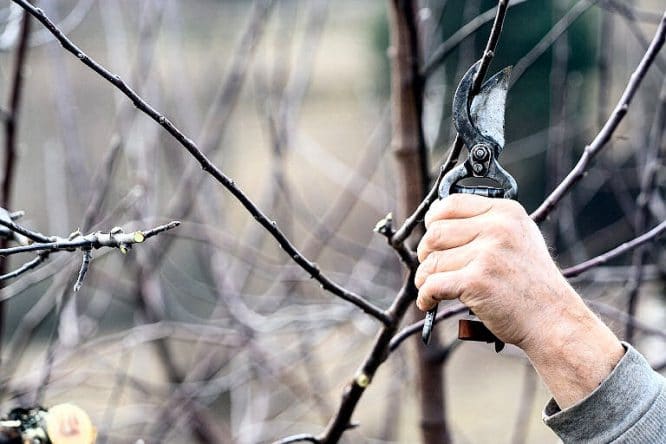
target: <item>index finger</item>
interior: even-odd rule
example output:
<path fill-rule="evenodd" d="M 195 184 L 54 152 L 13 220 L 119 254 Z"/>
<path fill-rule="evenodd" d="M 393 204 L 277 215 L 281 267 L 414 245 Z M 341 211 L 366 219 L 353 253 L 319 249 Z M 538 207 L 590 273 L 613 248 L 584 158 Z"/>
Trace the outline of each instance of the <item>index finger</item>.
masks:
<path fill-rule="evenodd" d="M 434 220 L 447 219 L 462 219 L 469 218 L 481 215 L 490 211 L 493 206 L 493 199 L 477 195 L 460 193 L 458 194 L 452 194 L 441 200 L 434 202 L 426 213 L 424 221 L 427 229 Z"/>

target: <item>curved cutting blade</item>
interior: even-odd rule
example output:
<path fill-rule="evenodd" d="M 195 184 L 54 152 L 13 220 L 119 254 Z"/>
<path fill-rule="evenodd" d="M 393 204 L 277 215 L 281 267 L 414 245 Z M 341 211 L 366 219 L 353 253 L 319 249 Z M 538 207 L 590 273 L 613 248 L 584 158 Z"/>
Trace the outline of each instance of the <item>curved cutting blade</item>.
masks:
<path fill-rule="evenodd" d="M 509 75 L 510 77 L 511 67 L 506 68 L 496 74 L 484 83 L 478 95 L 476 95 L 470 106 L 469 99 L 474 77 L 477 72 L 481 62 L 477 61 L 466 73 L 461 80 L 455 93 L 453 103 L 453 124 L 469 149 L 477 143 L 487 142 L 490 138 L 498 148 L 498 154 L 504 149 L 504 118 Z"/>
<path fill-rule="evenodd" d="M 457 88 L 453 98 L 452 113 L 454 126 L 467 147 L 470 148 L 478 142 L 479 133 L 471 121 L 469 110 L 469 95 L 471 91 L 474 77 L 478 70 L 481 60 L 472 65 L 462 78 Z"/>
<path fill-rule="evenodd" d="M 478 95 L 475 96 L 470 107 L 470 114 L 472 123 L 483 135 L 492 139 L 498 144 L 500 154 L 503 149 L 505 144 L 504 131 L 506 98 L 507 96 L 509 79 L 511 71 L 511 67 L 506 67 L 484 83 Z"/>

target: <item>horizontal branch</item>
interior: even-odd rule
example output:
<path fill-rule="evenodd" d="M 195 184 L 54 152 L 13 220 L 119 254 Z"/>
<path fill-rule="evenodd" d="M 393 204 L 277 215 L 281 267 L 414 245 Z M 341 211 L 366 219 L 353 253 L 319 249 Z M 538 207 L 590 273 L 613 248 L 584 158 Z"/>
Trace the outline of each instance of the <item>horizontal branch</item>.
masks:
<path fill-rule="evenodd" d="M 532 219 L 537 223 L 543 221 L 575 184 L 583 178 L 591 161 L 604 147 L 610 139 L 628 111 L 629 106 L 647 72 L 666 40 L 666 13 L 664 15 L 658 29 L 647 51 L 636 69 L 632 74 L 628 84 L 614 111 L 601 130 L 594 139 L 585 149 L 578 162 L 565 178 L 531 215 Z"/>
<path fill-rule="evenodd" d="M 568 268 L 562 270 L 562 274 L 568 278 L 575 277 L 597 266 L 605 264 L 606 262 L 628 252 L 641 245 L 657 238 L 666 230 L 666 221 L 662 221 L 661 223 L 649 231 L 602 254 L 586 261 Z"/>
<path fill-rule="evenodd" d="M 323 289 L 357 306 L 384 324 L 391 323 L 390 319 L 383 311 L 360 296 L 336 283 L 322 273 L 317 264 L 305 258 L 277 226 L 276 222 L 268 218 L 236 184 L 231 178 L 226 175 L 216 166 L 210 160 L 198 147 L 195 142 L 184 134 L 167 118 L 142 98 L 119 76 L 112 73 L 86 54 L 66 36 L 46 15 L 43 10 L 34 6 L 25 0 L 12 0 L 26 10 L 49 30 L 61 44 L 65 50 L 76 56 L 81 62 L 110 83 L 130 99 L 137 108 L 160 125 L 184 147 L 199 163 L 204 171 L 210 175 L 230 192 L 268 233 L 274 238 L 291 259 L 307 272 L 311 277 L 319 282 Z"/>
<path fill-rule="evenodd" d="M 85 250 L 96 249 L 106 247 L 119 249 L 125 253 L 132 245 L 144 242 L 147 239 L 165 231 L 172 229 L 178 226 L 181 222 L 173 221 L 169 223 L 146 231 L 136 231 L 129 233 L 124 233 L 121 228 L 116 228 L 107 233 L 100 232 L 96 232 L 85 235 L 78 233 L 74 233 L 67 238 L 57 237 L 50 237 L 48 242 L 37 242 L 32 244 L 0 249 L 0 256 L 7 256 L 19 253 L 35 251 L 45 252 Z"/>

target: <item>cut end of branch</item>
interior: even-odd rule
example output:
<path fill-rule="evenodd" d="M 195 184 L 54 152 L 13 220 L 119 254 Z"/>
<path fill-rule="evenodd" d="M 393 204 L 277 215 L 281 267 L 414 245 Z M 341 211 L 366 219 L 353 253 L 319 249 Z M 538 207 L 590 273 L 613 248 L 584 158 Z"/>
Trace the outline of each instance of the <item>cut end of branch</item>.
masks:
<path fill-rule="evenodd" d="M 368 387 L 371 381 L 369 376 L 365 373 L 361 373 L 355 378 L 355 382 L 359 387 L 364 388 Z"/>

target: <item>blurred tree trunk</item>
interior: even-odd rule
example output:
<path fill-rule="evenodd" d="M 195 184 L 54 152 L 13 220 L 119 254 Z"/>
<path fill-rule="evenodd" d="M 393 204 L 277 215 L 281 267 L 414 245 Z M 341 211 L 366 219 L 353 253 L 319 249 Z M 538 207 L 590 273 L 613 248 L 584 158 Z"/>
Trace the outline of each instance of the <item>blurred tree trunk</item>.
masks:
<path fill-rule="evenodd" d="M 391 67 L 392 149 L 397 162 L 399 187 L 398 217 L 399 221 L 413 212 L 428 192 L 429 180 L 427 155 L 421 123 L 423 90 L 423 80 L 419 73 L 419 48 L 417 10 L 418 2 L 409 0 L 392 0 L 389 5 L 389 23 L 391 38 L 391 47 L 389 51 Z M 419 378 L 422 441 L 427 444 L 438 444 L 450 442 L 445 419 L 443 381 L 443 367 L 440 363 L 429 360 L 427 350 L 419 341 L 416 346 Z M 429 347 L 437 348 L 439 343 L 435 330 Z M 410 241 L 415 243 L 423 231 L 421 226 Z M 418 320 L 424 315 L 415 309 L 414 315 Z"/>

